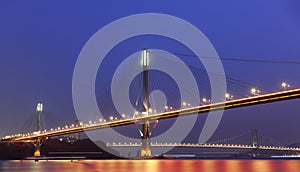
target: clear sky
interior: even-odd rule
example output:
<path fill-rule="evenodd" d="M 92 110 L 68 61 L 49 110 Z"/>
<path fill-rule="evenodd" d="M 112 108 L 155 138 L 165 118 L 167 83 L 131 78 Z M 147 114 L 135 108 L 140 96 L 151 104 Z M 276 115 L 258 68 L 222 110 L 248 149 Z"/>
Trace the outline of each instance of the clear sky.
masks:
<path fill-rule="evenodd" d="M 214 46 L 221 58 L 233 58 L 287 61 L 300 61 L 300 2 L 296 0 L 261 0 L 244 1 L 236 0 L 218 1 L 214 0 L 206 1 L 184 1 L 180 0 L 152 1 L 139 0 L 121 1 L 114 0 L 110 1 L 49 0 L 41 1 L 37 0 L 19 1 L 1 0 L 0 5 L 0 105 L 0 136 L 21 132 L 35 112 L 35 106 L 38 101 L 44 102 L 45 108 L 44 117 L 47 128 L 70 123 L 76 120 L 72 99 L 72 75 L 77 58 L 82 48 L 91 36 L 102 27 L 113 21 L 129 15 L 144 13 L 162 13 L 176 16 L 190 22 L 205 34 Z M 300 142 L 299 132 L 300 110 L 299 106 L 300 100 L 293 100 L 284 102 L 226 111 L 223 119 L 216 133 L 215 138 L 219 138 L 237 135 L 252 128 L 256 128 L 264 134 L 286 144 Z M 223 61 L 224 70 L 227 76 L 275 90 L 280 90 L 281 81 L 286 81 L 294 88 L 300 87 L 300 64 L 277 64 L 230 61 Z M 142 39 L 130 42 L 130 46 L 119 48 L 118 55 L 126 54 L 140 50 L 145 47 L 166 49 L 170 49 L 170 45 L 166 46 L 164 41 L 153 43 Z M 191 137 L 198 137 L 197 131 L 193 131 Z M 183 49 L 176 49 L 176 53 L 185 53 Z"/>

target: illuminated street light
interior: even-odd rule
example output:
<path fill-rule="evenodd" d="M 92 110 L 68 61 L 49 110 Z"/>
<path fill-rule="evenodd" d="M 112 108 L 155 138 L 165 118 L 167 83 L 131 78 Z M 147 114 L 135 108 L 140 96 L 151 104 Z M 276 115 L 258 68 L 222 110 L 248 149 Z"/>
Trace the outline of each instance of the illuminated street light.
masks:
<path fill-rule="evenodd" d="M 207 103 L 207 99 L 206 98 L 202 98 L 202 101 L 204 104 Z"/>
<path fill-rule="evenodd" d="M 134 113 L 133 118 L 139 115 L 139 111 L 135 110 Z"/>
<path fill-rule="evenodd" d="M 185 102 L 183 102 L 182 105 L 185 106 L 188 104 Z"/>
<path fill-rule="evenodd" d="M 226 93 L 225 96 L 225 98 L 230 98 L 230 94 L 228 93 Z"/>
<path fill-rule="evenodd" d="M 127 116 L 124 114 L 121 115 L 123 119 L 124 118 Z"/>
<path fill-rule="evenodd" d="M 111 122 L 114 118 L 113 116 L 110 116 L 110 117 Z"/>
<path fill-rule="evenodd" d="M 228 93 L 225 94 L 225 99 L 228 100 L 229 100 L 233 98 L 233 95 L 231 95 Z"/>
<path fill-rule="evenodd" d="M 285 82 L 282 82 L 281 86 L 282 86 L 284 90 L 285 90 L 291 86 Z"/>
<path fill-rule="evenodd" d="M 169 107 L 167 106 L 163 107 L 166 109 L 164 110 L 168 110 Z"/>
<path fill-rule="evenodd" d="M 251 92 L 253 95 L 258 95 L 260 91 L 255 88 L 253 88 L 252 87 Z"/>

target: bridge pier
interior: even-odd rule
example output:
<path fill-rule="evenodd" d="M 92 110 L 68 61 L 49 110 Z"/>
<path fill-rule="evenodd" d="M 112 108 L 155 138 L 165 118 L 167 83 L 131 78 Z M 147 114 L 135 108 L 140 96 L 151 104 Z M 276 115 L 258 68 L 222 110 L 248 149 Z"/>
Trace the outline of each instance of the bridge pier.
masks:
<path fill-rule="evenodd" d="M 151 152 L 150 145 L 151 147 L 150 143 L 151 145 L 150 138 L 150 122 L 148 121 L 147 120 L 145 124 L 143 124 L 143 128 L 142 133 L 143 131 L 142 139 L 142 143 L 141 156 L 144 157 L 151 156 Z"/>
<path fill-rule="evenodd" d="M 41 156 L 41 142 L 40 138 L 37 138 L 36 142 L 34 144 L 34 157 L 38 157 Z"/>

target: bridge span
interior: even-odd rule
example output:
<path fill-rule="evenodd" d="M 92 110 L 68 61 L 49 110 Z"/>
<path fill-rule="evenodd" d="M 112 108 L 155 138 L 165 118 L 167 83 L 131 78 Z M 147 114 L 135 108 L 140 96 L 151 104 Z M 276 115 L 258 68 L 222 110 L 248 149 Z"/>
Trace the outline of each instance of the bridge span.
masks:
<path fill-rule="evenodd" d="M 300 148 L 295 147 L 275 146 L 256 146 L 258 147 L 251 145 L 231 144 L 210 144 L 190 143 L 155 143 L 151 142 L 151 147 L 178 147 L 197 148 L 217 148 L 236 149 L 251 149 L 268 150 L 287 151 L 300 151 Z M 106 146 L 111 147 L 141 147 L 142 143 L 107 143 Z"/>
<path fill-rule="evenodd" d="M 87 131 L 95 130 L 110 127 L 114 127 L 132 124 L 135 124 L 136 122 L 151 121 L 164 119 L 187 115 L 205 113 L 211 111 L 219 110 L 224 109 L 230 109 L 261 104 L 300 98 L 300 88 L 295 89 L 277 92 L 261 95 L 257 95 L 245 98 L 237 99 L 215 103 L 205 105 L 201 105 L 182 109 L 169 111 L 155 114 L 150 114 L 150 115 L 133 118 L 123 118 L 118 120 L 114 120 L 106 121 L 101 123 L 93 124 L 83 124 L 67 126 L 65 128 L 58 130 L 53 130 L 30 133 L 31 134 L 21 134 L 9 136 L 6 140 L 15 141 L 13 142 L 35 140 L 42 137 L 50 137 L 71 134 Z"/>

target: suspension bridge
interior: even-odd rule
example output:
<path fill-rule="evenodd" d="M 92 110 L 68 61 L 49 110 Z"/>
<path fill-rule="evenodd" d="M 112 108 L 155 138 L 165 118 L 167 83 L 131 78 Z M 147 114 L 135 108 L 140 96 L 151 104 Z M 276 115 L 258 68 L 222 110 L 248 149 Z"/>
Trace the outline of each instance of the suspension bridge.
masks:
<path fill-rule="evenodd" d="M 41 130 L 40 125 L 40 115 L 43 109 L 42 105 L 40 102 L 37 107 L 38 117 L 38 125 L 37 130 L 31 133 L 14 134 L 7 136 L 2 139 L 3 142 L 33 142 L 35 146 L 35 151 L 34 156 L 40 156 L 40 147 L 42 138 L 46 138 L 77 133 L 101 129 L 109 127 L 115 127 L 133 124 L 142 123 L 142 129 L 141 133 L 142 143 L 107 143 L 107 146 L 112 147 L 141 147 L 141 156 L 151 156 L 151 147 L 183 147 L 206 148 L 219 148 L 242 149 L 280 150 L 283 151 L 299 151 L 300 148 L 295 147 L 275 146 L 265 146 L 252 142 L 252 145 L 224 144 L 210 144 L 188 143 L 152 143 L 150 140 L 151 134 L 150 123 L 157 120 L 161 120 L 171 118 L 175 118 L 179 116 L 183 116 L 195 114 L 200 114 L 212 111 L 231 109 L 242 107 L 288 100 L 300 98 L 300 88 L 262 94 L 254 94 L 245 98 L 229 99 L 230 95 L 226 95 L 226 100 L 214 103 L 201 104 L 197 106 L 191 106 L 179 109 L 169 109 L 160 113 L 150 113 L 149 101 L 148 78 L 148 74 L 149 56 L 147 50 L 143 50 L 142 56 L 143 60 L 143 114 L 145 115 L 131 117 L 123 116 L 119 119 L 102 119 L 97 123 L 90 123 L 86 124 L 82 122 L 70 125 L 65 125 L 64 127 L 47 130 Z M 251 92 L 255 93 L 258 91 L 253 89 Z"/>
<path fill-rule="evenodd" d="M 262 150 L 267 150 L 286 151 L 299 151 L 300 149 L 300 148 L 295 147 L 275 146 L 254 146 L 250 145 L 234 144 L 210 144 L 190 143 L 151 143 L 151 147 L 178 147 L 197 148 L 212 148 L 231 149 L 249 149 L 253 150 L 257 149 Z M 140 143 L 107 143 L 107 146 L 110 147 L 140 147 L 143 145 Z"/>
<path fill-rule="evenodd" d="M 255 129 L 251 129 L 250 132 L 248 131 L 237 136 L 230 137 L 225 139 L 223 139 L 208 143 L 187 143 L 183 142 L 179 143 L 165 143 L 151 142 L 151 147 L 173 147 L 194 148 L 204 148 L 229 149 L 262 150 L 283 151 L 293 151 L 297 152 L 300 151 L 300 147 L 288 147 L 283 145 L 271 138 L 265 136 L 260 133 Z M 128 142 L 120 143 L 122 142 L 117 143 L 113 142 L 111 143 L 107 143 L 106 146 L 109 147 L 141 147 L 143 143 L 137 142 L 132 143 L 134 142 L 126 143 Z M 238 144 L 228 143 L 242 138 L 249 135 L 250 133 L 251 137 L 251 144 Z M 267 141 L 270 145 L 261 145 L 259 144 L 259 140 L 263 140 Z"/>

